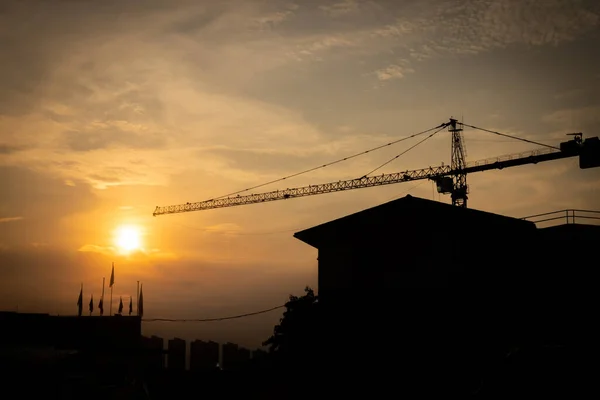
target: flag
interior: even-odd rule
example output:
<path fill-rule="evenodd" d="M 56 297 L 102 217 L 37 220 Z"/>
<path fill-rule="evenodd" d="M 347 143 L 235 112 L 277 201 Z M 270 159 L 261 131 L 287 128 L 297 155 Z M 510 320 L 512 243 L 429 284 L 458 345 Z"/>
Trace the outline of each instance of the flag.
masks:
<path fill-rule="evenodd" d="M 91 298 L 89 304 L 89 310 L 90 314 L 93 313 L 93 308 L 94 310 L 93 303 L 93 295 L 92 293 Z"/>
<path fill-rule="evenodd" d="M 120 302 L 118 312 L 118 314 L 121 314 L 123 310 L 123 306 L 122 297 L 120 297 Z"/>
<path fill-rule="evenodd" d="M 131 315 L 132 311 L 132 297 L 130 296 L 129 311 L 129 315 Z"/>
<path fill-rule="evenodd" d="M 143 315 L 143 295 L 142 291 L 143 287 L 143 283 L 140 288 L 139 298 L 138 307 L 138 314 L 141 318 Z"/>
<path fill-rule="evenodd" d="M 98 304 L 98 308 L 100 312 L 100 316 L 104 315 L 103 314 L 103 298 L 101 298 Z"/>
<path fill-rule="evenodd" d="M 83 285 L 81 285 L 81 287 L 79 297 L 77 302 L 78 310 L 78 316 L 81 316 L 82 314 L 83 298 L 83 294 L 82 289 L 83 291 Z"/>
<path fill-rule="evenodd" d="M 113 261 L 112 266 L 111 276 L 110 278 L 109 287 L 112 287 L 114 284 L 114 263 Z"/>

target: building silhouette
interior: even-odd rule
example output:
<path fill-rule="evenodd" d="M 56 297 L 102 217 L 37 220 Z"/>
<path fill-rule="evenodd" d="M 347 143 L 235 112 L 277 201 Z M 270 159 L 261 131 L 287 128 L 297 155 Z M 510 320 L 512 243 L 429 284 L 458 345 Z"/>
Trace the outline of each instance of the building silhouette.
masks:
<path fill-rule="evenodd" d="M 178 371 L 186 371 L 186 341 L 182 339 L 178 338 L 173 338 L 168 341 L 168 345 L 167 366 L 169 370 Z"/>
<path fill-rule="evenodd" d="M 219 362 L 219 343 L 211 341 L 196 340 L 190 343 L 190 370 L 197 372 L 215 370 Z"/>
<path fill-rule="evenodd" d="M 238 345 L 233 343 L 228 342 L 222 345 L 222 363 L 221 367 L 225 370 L 234 370 L 238 368 L 239 364 L 237 358 Z"/>
<path fill-rule="evenodd" d="M 262 359 L 267 356 L 268 353 L 264 350 L 260 349 L 254 349 L 256 350 L 252 351 L 252 359 Z"/>
<path fill-rule="evenodd" d="M 240 347 L 236 344 L 228 342 L 222 345 L 222 368 L 225 370 L 235 371 L 240 370 L 247 366 L 250 359 L 250 350 Z"/>
<path fill-rule="evenodd" d="M 251 352 L 248 348 L 239 347 L 238 350 L 237 354 L 238 362 L 240 363 L 240 367 L 246 366 L 248 362 L 251 358 Z"/>
<path fill-rule="evenodd" d="M 359 287 L 363 290 L 435 288 L 470 286 L 473 281 L 497 285 L 507 278 L 497 270 L 506 271 L 506 266 L 514 261 L 512 255 L 524 248 L 518 239 L 531 234 L 536 228 L 534 223 L 504 216 L 413 197 L 407 196 L 402 198 L 298 232 L 295 237 L 318 249 L 318 278 L 319 296 L 321 300 L 337 299 Z M 478 268 L 482 264 L 486 264 L 486 268 Z"/>
<path fill-rule="evenodd" d="M 408 196 L 402 198 L 295 233 L 294 237 L 318 249 L 318 277 L 321 341 L 319 366 L 339 370 L 339 376 L 353 372 L 366 373 L 374 367 L 394 365 L 398 379 L 394 384 L 410 391 L 469 391 L 485 378 L 489 381 L 512 343 L 564 343 L 587 331 L 582 313 L 590 313 L 588 295 L 577 292 L 577 288 L 592 283 L 589 250 L 598 241 L 600 226 L 566 226 L 538 229 L 533 222 Z M 360 343 L 389 343 L 385 351 L 373 349 L 350 354 L 347 350 Z"/>
<path fill-rule="evenodd" d="M 0 312 L 0 361 L 5 368 L 0 381 L 5 387 L 23 381 L 24 376 L 30 384 L 18 385 L 19 396 L 25 397 L 42 394 L 46 398 L 69 398 L 69 393 L 86 391 L 90 392 L 102 390 L 109 397 L 117 392 L 137 393 L 137 389 L 130 384 L 138 374 L 140 365 L 141 321 L 140 317 L 87 317 L 53 316 L 46 314 L 34 314 L 7 312 Z"/>
<path fill-rule="evenodd" d="M 148 337 L 150 338 L 142 336 L 142 345 L 144 357 L 144 364 L 145 368 L 153 370 L 160 370 L 164 369 L 165 363 L 164 338 L 154 336 Z"/>
<path fill-rule="evenodd" d="M 128 317 L 117 316 L 113 317 L 96 317 L 54 316 L 47 314 L 19 313 L 14 312 L 0 312 L 0 343 L 10 343 L 14 346 L 50 346 L 62 349 L 77 350 L 87 350 L 116 351 L 139 348 L 141 335 L 141 318 L 136 316 Z"/>

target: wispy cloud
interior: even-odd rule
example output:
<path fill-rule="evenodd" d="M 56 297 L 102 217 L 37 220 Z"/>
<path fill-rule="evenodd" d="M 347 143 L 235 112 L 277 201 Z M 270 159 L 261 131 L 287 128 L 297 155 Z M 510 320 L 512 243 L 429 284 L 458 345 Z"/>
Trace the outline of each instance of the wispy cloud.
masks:
<path fill-rule="evenodd" d="M 12 222 L 21 220 L 24 218 L 20 216 L 16 217 L 0 217 L 0 223 Z"/>
<path fill-rule="evenodd" d="M 558 110 L 543 116 L 542 121 L 550 124 L 557 129 L 562 130 L 568 130 L 575 131 L 582 128 L 588 128 L 592 129 L 596 127 L 600 124 L 600 105 L 593 105 L 584 107 Z"/>
<path fill-rule="evenodd" d="M 407 55 L 415 61 L 421 61 L 450 54 L 460 55 L 481 53 L 514 45 L 540 46 L 545 45 L 555 46 L 572 40 L 600 26 L 600 11 L 595 7 L 590 7 L 582 0 L 532 0 L 528 1 L 512 0 L 484 0 L 475 2 L 462 0 L 453 2 L 430 2 L 430 6 L 423 2 L 424 6 L 418 11 L 397 18 L 395 22 L 375 29 L 371 32 L 372 38 L 378 38 L 397 48 L 399 53 Z"/>
<path fill-rule="evenodd" d="M 304 111 L 265 101 L 247 93 L 269 90 L 269 86 L 256 83 L 276 72 L 290 83 L 298 71 L 310 71 L 312 61 L 330 61 L 329 69 L 343 71 L 347 65 L 365 65 L 366 71 L 356 77 L 387 83 L 405 80 L 426 60 L 450 54 L 473 54 L 513 45 L 555 45 L 569 41 L 598 26 L 598 12 L 579 1 L 541 1 L 491 0 L 443 2 L 429 0 L 407 3 L 339 1 L 311 8 L 302 4 L 238 2 L 238 6 L 187 3 L 179 8 L 153 5 L 128 24 L 104 14 L 85 13 L 72 28 L 77 34 L 64 31 L 61 13 L 48 9 L 55 17 L 30 26 L 23 39 L 15 35 L 18 26 L 6 25 L 2 35 L 11 35 L 15 65 L 3 64 L 4 76 L 0 83 L 7 101 L 0 101 L 2 141 L 0 164 L 21 166 L 59 175 L 63 181 L 84 181 L 99 189 L 119 185 L 165 185 L 186 171 L 199 171 L 236 182 L 256 182 L 266 177 L 260 163 L 241 169 L 241 153 L 270 154 L 274 162 L 294 152 L 300 161 L 353 148 L 347 144 L 364 139 L 364 132 L 340 132 L 334 141 L 320 123 L 309 119 Z M 62 30 L 42 46 L 34 39 L 49 28 Z M 327 24 L 319 19 L 325 11 L 329 19 L 332 15 L 345 16 Z M 34 43 L 26 54 L 19 40 Z M 314 20 L 321 24 L 319 29 L 312 29 Z M 25 18 L 25 8 L 16 14 Z M 14 101 L 16 92 L 22 101 Z"/>
<path fill-rule="evenodd" d="M 79 252 L 86 253 L 93 253 L 106 256 L 119 257 L 124 256 L 131 260 L 142 261 L 151 258 L 155 260 L 166 259 L 178 259 L 177 255 L 171 252 L 167 252 L 156 248 L 150 249 L 140 249 L 130 252 L 125 255 L 119 253 L 118 249 L 113 246 L 104 246 L 92 244 L 85 244 L 78 249 Z"/>
<path fill-rule="evenodd" d="M 331 16 L 336 17 L 358 12 L 360 9 L 360 4 L 358 0 L 341 0 L 343 1 L 332 2 L 334 3 L 319 6 L 319 9 Z"/>
<path fill-rule="evenodd" d="M 102 246 L 90 244 L 88 244 L 81 246 L 77 251 L 84 252 L 97 253 L 105 255 L 112 255 L 116 254 L 116 250 L 114 247 L 110 246 Z"/>
<path fill-rule="evenodd" d="M 259 16 L 255 18 L 257 25 L 261 28 L 273 28 L 279 25 L 293 16 L 295 11 L 299 8 L 298 5 L 292 3 L 288 5 L 283 9 L 277 10 L 278 11 L 269 12 L 264 15 Z"/>
<path fill-rule="evenodd" d="M 484 6 L 472 8 L 465 3 L 449 11 L 457 25 L 452 24 L 446 25 L 445 33 L 448 35 L 438 43 L 437 50 L 455 53 L 476 53 L 515 44 L 532 45 L 530 46 L 551 45 L 555 46 L 564 42 L 570 41 L 598 25 L 598 15 L 577 6 L 578 1 L 542 1 L 518 2 L 510 0 L 490 2 Z"/>
<path fill-rule="evenodd" d="M 405 62 L 404 65 L 393 64 L 381 69 L 377 70 L 375 73 L 380 81 L 385 81 L 404 78 L 406 74 L 414 72 L 414 69 L 407 66 L 409 62 Z"/>

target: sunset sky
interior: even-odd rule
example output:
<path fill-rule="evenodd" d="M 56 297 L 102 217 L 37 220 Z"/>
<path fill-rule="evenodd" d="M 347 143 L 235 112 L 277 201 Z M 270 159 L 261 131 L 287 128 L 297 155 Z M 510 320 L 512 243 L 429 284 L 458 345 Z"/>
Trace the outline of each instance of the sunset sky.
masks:
<path fill-rule="evenodd" d="M 154 206 L 205 200 L 256 185 L 353 154 L 435 126 L 454 116 L 469 124 L 554 145 L 566 139 L 565 132 L 583 132 L 585 136 L 600 136 L 600 3 L 595 0 L 388 0 L 275 0 L 1 1 L 0 9 L 0 310 L 74 314 L 81 281 L 84 285 L 84 310 L 92 293 L 99 299 L 103 276 L 109 279 L 111 262 L 115 262 L 114 310 L 120 297 L 135 296 L 136 281 L 144 282 L 145 318 L 208 318 L 250 312 L 283 304 L 290 293 L 301 294 L 306 284 L 316 288 L 317 251 L 291 236 L 295 232 L 408 194 L 448 202 L 450 198 L 433 193 L 432 182 L 425 181 L 263 204 L 153 217 Z M 469 207 L 518 217 L 565 208 L 600 209 L 600 170 L 579 170 L 577 158 L 469 175 Z M 277 312 L 241 320 L 200 324 L 144 323 L 144 333 L 235 342 L 254 347 L 269 336 L 282 313 Z M 419 141 L 415 139 L 262 189 L 266 191 L 359 177 Z M 445 130 L 377 173 L 429 167 L 450 162 L 450 137 Z M 536 146 L 473 130 L 464 130 L 468 161 L 530 150 Z M 140 249 L 127 253 L 117 243 L 118 230 L 129 227 L 140 234 Z"/>

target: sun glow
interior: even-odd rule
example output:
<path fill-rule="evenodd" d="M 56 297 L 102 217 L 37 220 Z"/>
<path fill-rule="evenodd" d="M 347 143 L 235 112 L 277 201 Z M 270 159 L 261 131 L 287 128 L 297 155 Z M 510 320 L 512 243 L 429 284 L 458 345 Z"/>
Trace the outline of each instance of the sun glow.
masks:
<path fill-rule="evenodd" d="M 130 226 L 122 226 L 117 229 L 115 237 L 115 243 L 118 248 L 121 252 L 128 253 L 137 250 L 141 249 L 142 244 L 141 239 L 140 231 L 136 227 Z"/>

